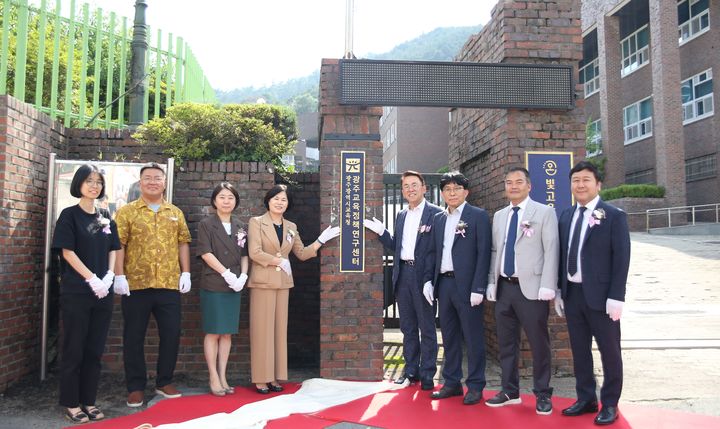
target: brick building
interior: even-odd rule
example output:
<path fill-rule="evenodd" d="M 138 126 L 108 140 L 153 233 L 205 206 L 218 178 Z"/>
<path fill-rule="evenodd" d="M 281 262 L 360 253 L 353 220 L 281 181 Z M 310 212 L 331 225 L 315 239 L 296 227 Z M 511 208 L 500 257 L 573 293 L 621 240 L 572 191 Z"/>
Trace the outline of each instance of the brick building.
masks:
<path fill-rule="evenodd" d="M 720 178 L 717 173 L 717 154 L 720 147 L 720 123 L 714 115 L 713 72 L 720 64 L 717 48 L 720 42 L 720 30 L 716 24 L 720 18 L 720 2 L 705 0 L 664 1 L 660 0 L 583 0 L 582 5 L 583 57 L 579 64 L 579 73 L 589 128 L 602 144 L 602 154 L 607 158 L 606 185 L 615 186 L 624 183 L 654 183 L 666 187 L 666 206 L 694 205 L 720 202 Z"/>
<path fill-rule="evenodd" d="M 400 106 L 398 107 L 384 107 L 382 116 L 380 120 L 380 133 L 383 144 L 383 170 L 387 173 L 399 173 L 409 169 L 425 173 L 434 173 L 448 164 L 448 108 L 414 107 Z"/>

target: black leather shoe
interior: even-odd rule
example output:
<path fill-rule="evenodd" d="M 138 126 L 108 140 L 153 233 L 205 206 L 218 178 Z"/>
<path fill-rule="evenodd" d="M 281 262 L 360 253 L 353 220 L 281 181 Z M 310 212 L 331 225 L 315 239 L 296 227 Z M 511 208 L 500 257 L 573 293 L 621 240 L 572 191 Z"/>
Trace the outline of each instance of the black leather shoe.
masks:
<path fill-rule="evenodd" d="M 424 390 L 432 390 L 434 387 L 434 382 L 431 378 L 430 380 L 422 380 L 421 383 L 421 389 Z"/>
<path fill-rule="evenodd" d="M 479 403 L 482 399 L 482 391 L 481 391 L 469 389 L 463 400 L 463 404 L 466 405 L 473 405 Z"/>
<path fill-rule="evenodd" d="M 595 418 L 593 422 L 597 425 L 608 425 L 613 423 L 618 419 L 617 407 L 611 406 L 604 406 Z"/>
<path fill-rule="evenodd" d="M 257 393 L 262 394 L 268 394 L 270 393 L 270 389 L 266 387 L 261 388 L 256 386 L 255 388 L 256 388 Z"/>
<path fill-rule="evenodd" d="M 267 386 L 270 391 L 275 392 L 281 392 L 285 389 L 280 385 L 275 385 L 271 383 L 267 383 Z"/>
<path fill-rule="evenodd" d="M 552 403 L 550 395 L 545 393 L 541 393 L 536 396 L 536 414 L 541 415 L 548 415 L 552 414 Z"/>
<path fill-rule="evenodd" d="M 431 395 L 431 399 L 443 399 L 454 396 L 459 396 L 463 395 L 463 391 L 461 386 L 454 388 L 449 388 L 444 386 L 438 391 L 433 392 Z"/>
<path fill-rule="evenodd" d="M 562 410 L 562 414 L 565 416 L 578 416 L 587 413 L 593 413 L 598 411 L 598 405 L 597 401 L 589 401 L 577 400 L 574 404 L 567 408 Z"/>
<path fill-rule="evenodd" d="M 416 382 L 420 380 L 418 376 L 410 374 L 403 374 L 403 375 L 395 380 L 395 384 L 404 384 L 408 379 L 411 384 Z"/>

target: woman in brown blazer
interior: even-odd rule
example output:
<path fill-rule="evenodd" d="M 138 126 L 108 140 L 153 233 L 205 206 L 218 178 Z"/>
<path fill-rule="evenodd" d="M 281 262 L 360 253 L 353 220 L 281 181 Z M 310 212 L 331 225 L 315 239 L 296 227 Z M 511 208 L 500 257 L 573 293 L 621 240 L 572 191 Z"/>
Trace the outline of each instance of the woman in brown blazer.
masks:
<path fill-rule="evenodd" d="M 289 289 L 293 287 L 292 271 L 288 257 L 291 251 L 299 260 L 303 261 L 315 256 L 319 248 L 328 240 L 338 236 L 340 232 L 339 227 L 329 227 L 309 246 L 304 245 L 295 224 L 285 219 L 284 214 L 292 205 L 292 200 L 286 185 L 278 184 L 268 191 L 264 199 L 267 212 L 262 216 L 251 218 L 249 222 L 249 245 L 248 250 L 252 265 L 249 283 L 250 293 L 250 325 L 251 377 L 259 394 L 266 394 L 271 391 L 278 392 L 284 390 L 277 380 L 287 380 L 287 330 Z"/>
<path fill-rule="evenodd" d="M 202 269 L 200 290 L 203 329 L 206 334 L 204 340 L 204 352 L 209 372 L 209 385 L 212 395 L 219 396 L 234 393 L 234 388 L 229 385 L 226 378 L 226 369 L 231 347 L 231 335 L 238 333 L 240 306 L 240 292 L 248 279 L 247 234 L 236 215 L 231 214 L 239 205 L 239 195 L 231 183 L 223 182 L 214 188 L 210 202 L 217 212 L 203 219 L 198 226 L 197 254 L 204 262 Z"/>

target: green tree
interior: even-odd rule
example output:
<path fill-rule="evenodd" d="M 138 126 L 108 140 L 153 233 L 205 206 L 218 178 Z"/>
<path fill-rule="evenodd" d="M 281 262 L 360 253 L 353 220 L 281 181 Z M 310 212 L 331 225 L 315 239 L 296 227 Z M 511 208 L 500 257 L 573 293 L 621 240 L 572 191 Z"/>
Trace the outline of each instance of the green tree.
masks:
<path fill-rule="evenodd" d="M 296 114 L 290 109 L 285 107 L 265 104 L 233 104 L 218 106 L 195 103 L 181 103 L 167 109 L 166 116 L 154 119 L 139 127 L 133 137 L 144 143 L 158 144 L 165 147 L 165 153 L 175 158 L 179 163 L 188 160 L 244 161 L 270 162 L 280 171 L 288 171 L 282 162 L 282 156 L 292 153 L 297 137 Z"/>

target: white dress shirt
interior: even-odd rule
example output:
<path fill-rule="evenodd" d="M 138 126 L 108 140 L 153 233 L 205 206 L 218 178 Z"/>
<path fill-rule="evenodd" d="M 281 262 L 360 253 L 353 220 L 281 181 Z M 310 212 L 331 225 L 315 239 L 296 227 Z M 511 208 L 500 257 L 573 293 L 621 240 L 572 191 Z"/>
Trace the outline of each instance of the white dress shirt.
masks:
<path fill-rule="evenodd" d="M 454 271 L 452 256 L 452 249 L 455 238 L 457 225 L 459 222 L 464 208 L 467 202 L 464 202 L 451 213 L 447 210 L 445 211 L 446 221 L 444 233 L 443 248 L 440 272 L 443 273 L 451 271 Z"/>
<path fill-rule="evenodd" d="M 598 194 L 595 198 L 585 205 L 586 209 L 583 215 L 578 251 L 577 266 L 577 272 L 571 276 L 567 270 L 567 262 L 565 271 L 566 271 L 568 280 L 575 283 L 582 283 L 582 270 L 581 257 L 584 239 L 586 235 L 589 223 L 589 219 L 598 203 L 600 198 Z M 578 203 L 578 208 L 576 208 L 573 217 L 570 228 L 570 233 L 568 239 L 568 251 L 570 251 L 574 229 L 580 213 L 579 209 L 580 205 Z"/>
<path fill-rule="evenodd" d="M 505 252 L 506 251 L 507 241 L 510 226 L 510 222 L 513 214 L 512 208 L 514 207 L 511 203 L 509 206 L 510 208 L 506 222 L 506 226 L 502 254 L 501 275 L 505 277 L 511 277 L 504 272 Z M 517 225 L 516 238 L 520 237 L 520 231 L 521 221 L 529 200 L 531 199 L 528 197 L 516 206 L 519 207 L 518 214 L 518 221 Z M 518 273 L 517 266 L 517 258 L 515 258 L 514 269 L 514 273 Z"/>
<path fill-rule="evenodd" d="M 425 207 L 425 198 L 413 210 L 408 206 L 405 218 L 401 247 L 401 252 L 400 256 L 402 260 L 415 260 L 414 254 L 417 236 L 419 230 L 422 214 Z"/>

